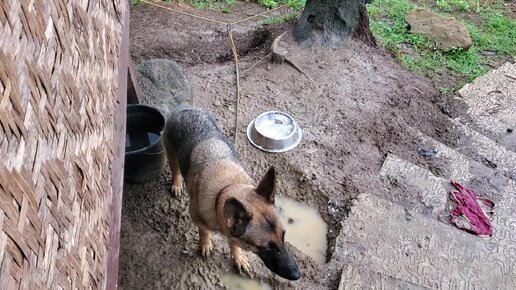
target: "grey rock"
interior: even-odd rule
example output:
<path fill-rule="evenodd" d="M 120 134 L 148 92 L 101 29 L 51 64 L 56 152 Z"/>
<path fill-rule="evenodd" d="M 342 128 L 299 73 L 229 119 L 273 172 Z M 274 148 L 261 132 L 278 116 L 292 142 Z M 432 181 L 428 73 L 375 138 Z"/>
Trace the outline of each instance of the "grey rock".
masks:
<path fill-rule="evenodd" d="M 425 9 L 418 8 L 408 12 L 405 18 L 406 22 L 410 25 L 410 32 L 415 33 L 421 33 L 427 38 L 435 41 L 436 47 L 445 52 L 451 51 L 452 49 L 457 48 L 468 49 L 473 44 L 468 31 L 464 24 L 451 17 L 442 16 Z"/>
<path fill-rule="evenodd" d="M 181 68 L 176 62 L 166 59 L 154 59 L 141 62 L 135 66 L 138 81 L 141 91 L 140 102 L 155 106 L 167 114 L 175 107 L 189 101 L 191 94 L 191 88 L 188 80 L 184 74 Z"/>

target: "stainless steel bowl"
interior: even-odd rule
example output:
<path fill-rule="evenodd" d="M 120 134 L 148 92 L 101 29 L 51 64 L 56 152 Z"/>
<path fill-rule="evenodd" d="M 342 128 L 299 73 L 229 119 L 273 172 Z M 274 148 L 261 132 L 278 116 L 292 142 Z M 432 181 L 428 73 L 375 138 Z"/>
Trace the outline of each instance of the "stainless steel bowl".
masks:
<path fill-rule="evenodd" d="M 291 150 L 298 146 L 302 137 L 302 131 L 297 125 L 294 119 L 289 115 L 285 113 L 276 111 L 271 111 L 260 114 L 257 118 L 250 122 L 247 128 L 247 136 L 251 144 L 263 151 L 274 153 L 279 153 Z"/>

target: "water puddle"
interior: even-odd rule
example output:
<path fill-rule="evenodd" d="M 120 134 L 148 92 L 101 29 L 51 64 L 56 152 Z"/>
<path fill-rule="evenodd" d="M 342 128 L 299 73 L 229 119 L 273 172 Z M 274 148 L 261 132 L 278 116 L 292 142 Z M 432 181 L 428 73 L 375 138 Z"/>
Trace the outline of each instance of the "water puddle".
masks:
<path fill-rule="evenodd" d="M 299 250 L 309 256 L 317 262 L 323 264 L 326 262 L 327 239 L 327 225 L 320 216 L 317 210 L 297 201 L 283 197 L 276 197 L 275 203 L 286 231 L 285 239 L 291 244 Z"/>
<path fill-rule="evenodd" d="M 249 279 L 233 273 L 227 273 L 222 276 L 222 280 L 223 284 L 228 288 L 226 289 L 235 290 L 272 290 L 272 287 L 265 283 L 255 280 Z"/>

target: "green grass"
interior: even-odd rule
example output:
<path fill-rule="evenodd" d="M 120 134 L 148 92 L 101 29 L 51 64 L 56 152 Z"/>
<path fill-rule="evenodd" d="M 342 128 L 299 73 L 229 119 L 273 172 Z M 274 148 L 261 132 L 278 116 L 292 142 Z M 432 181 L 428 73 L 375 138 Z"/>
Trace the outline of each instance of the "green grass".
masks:
<path fill-rule="evenodd" d="M 436 4 L 441 10 L 450 11 L 457 9 L 455 10 L 465 11 L 469 11 L 470 7 L 470 2 L 472 1 L 464 0 L 436 0 Z"/>
<path fill-rule="evenodd" d="M 270 9 L 285 5 L 289 6 L 294 12 L 289 12 L 283 15 L 276 15 L 264 17 L 262 23 L 264 25 L 275 25 L 283 23 L 293 22 L 297 20 L 297 18 L 304 7 L 306 0 L 256 0 L 256 2 Z M 236 0 L 163 0 L 163 2 L 172 2 L 176 1 L 180 2 L 187 3 L 198 9 L 213 9 L 218 10 L 224 13 L 230 13 L 233 6 L 236 2 Z M 131 0 L 131 6 L 136 6 L 142 2 L 139 0 Z"/>
<path fill-rule="evenodd" d="M 426 39 L 421 35 L 412 34 L 407 31 L 405 16 L 408 11 L 416 7 L 416 3 L 406 0 L 376 0 L 368 6 L 371 30 L 379 42 L 385 46 L 408 69 L 433 77 L 445 72 L 457 80 L 457 87 L 465 82 L 469 82 L 486 72 L 485 59 L 480 53 L 484 50 L 495 51 L 500 58 L 516 55 L 516 21 L 502 14 L 503 5 L 488 5 L 491 7 L 484 7 L 478 6 L 476 1 L 458 0 L 437 0 L 433 10 L 440 14 L 451 15 L 465 23 L 474 44 L 468 51 L 456 50 L 446 53 L 436 50 L 432 41 Z M 464 2 L 468 4 L 467 9 L 477 24 L 476 26 L 469 22 L 462 20 L 466 6 Z M 408 47 L 413 51 L 409 53 L 403 50 Z M 469 7 L 475 7 L 474 11 Z"/>
<path fill-rule="evenodd" d="M 445 95 L 449 95 L 451 94 L 451 90 L 448 88 L 444 87 L 440 87 L 439 90 L 441 94 Z"/>
<path fill-rule="evenodd" d="M 236 2 L 236 0 L 183 0 L 180 2 L 188 3 L 198 9 L 215 9 L 220 10 L 225 13 L 230 13 L 232 7 Z"/>
<path fill-rule="evenodd" d="M 304 7 L 305 3 L 306 0 L 257 0 L 257 2 L 264 6 L 268 8 L 274 8 L 283 5 L 287 5 L 291 8 L 298 10 L 300 10 Z"/>
<path fill-rule="evenodd" d="M 131 6 L 133 7 L 141 3 L 141 1 L 139 0 L 130 0 Z M 173 0 L 162 0 L 162 2 L 168 3 L 173 2 Z M 149 0 L 147 1 L 151 2 L 153 1 Z"/>
<path fill-rule="evenodd" d="M 220 10 L 225 13 L 229 13 L 231 8 L 233 4 L 235 4 L 236 0 L 161 0 L 166 3 L 174 2 L 178 2 L 187 3 L 198 9 L 215 9 Z M 131 6 L 136 6 L 142 2 L 139 0 L 131 0 Z"/>
<path fill-rule="evenodd" d="M 262 23 L 264 25 L 276 25 L 284 23 L 291 23 L 297 21 L 299 15 L 300 15 L 299 11 L 295 11 L 282 15 L 274 15 L 266 17 L 263 18 Z"/>
<path fill-rule="evenodd" d="M 188 3 L 198 9 L 218 9 L 224 12 L 229 13 L 232 6 L 237 0 L 180 0 L 178 1 Z M 260 4 L 270 9 L 275 8 L 282 5 L 287 5 L 291 8 L 297 10 L 301 10 L 304 6 L 306 0 L 255 0 Z M 134 6 L 140 3 L 140 0 L 131 0 L 131 5 Z M 172 0 L 165 0 L 162 2 L 172 2 Z"/>

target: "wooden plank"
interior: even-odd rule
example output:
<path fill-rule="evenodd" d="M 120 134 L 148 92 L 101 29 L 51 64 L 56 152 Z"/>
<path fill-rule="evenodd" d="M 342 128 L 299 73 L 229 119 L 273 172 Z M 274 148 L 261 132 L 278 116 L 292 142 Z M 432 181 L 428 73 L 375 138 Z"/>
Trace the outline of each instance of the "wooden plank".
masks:
<path fill-rule="evenodd" d="M 136 77 L 136 75 L 134 69 L 132 60 L 131 60 L 129 56 L 128 70 L 128 74 L 127 81 L 128 79 L 127 88 L 127 100 L 128 104 L 137 104 L 139 103 L 139 99 L 138 97 L 141 93 Z"/>
<path fill-rule="evenodd" d="M 119 79 L 117 109 L 115 120 L 115 135 L 114 133 L 116 147 L 114 151 L 114 156 L 111 186 L 113 195 L 110 207 L 111 216 L 109 222 L 110 226 L 106 280 L 106 284 L 105 289 L 116 289 L 118 280 L 118 269 L 120 241 L 121 213 L 122 200 L 125 145 L 126 119 L 127 95 L 128 68 L 129 62 L 129 18 L 130 10 L 128 1 L 125 2 L 127 6 L 124 10 L 123 21 L 122 38 L 118 62 Z"/>

